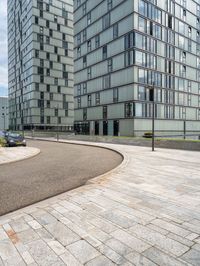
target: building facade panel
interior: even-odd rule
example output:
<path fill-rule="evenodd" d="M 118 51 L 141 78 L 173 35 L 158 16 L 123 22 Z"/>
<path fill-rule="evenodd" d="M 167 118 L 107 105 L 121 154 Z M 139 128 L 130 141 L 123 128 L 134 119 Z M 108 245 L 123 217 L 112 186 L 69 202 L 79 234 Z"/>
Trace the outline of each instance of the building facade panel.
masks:
<path fill-rule="evenodd" d="M 73 128 L 74 110 L 73 88 L 74 84 L 73 51 L 73 0 L 36 0 L 30 1 L 8 0 L 8 53 L 9 61 L 8 65 L 9 71 L 9 120 L 10 128 L 14 130 L 25 129 L 34 129 L 70 130 Z"/>
<path fill-rule="evenodd" d="M 154 88 L 155 111 L 157 131 L 161 133 L 182 133 L 185 126 L 190 133 L 197 133 L 200 129 L 200 9 L 200 2 L 193 0 L 169 0 L 165 1 L 159 0 L 127 0 L 117 1 L 107 0 L 97 1 L 75 0 L 75 22 L 74 26 L 75 34 L 75 107 L 75 124 L 78 132 L 108 135 L 140 135 L 151 130 L 152 108 L 152 89 Z M 94 116 L 96 107 L 102 114 L 101 118 Z M 92 108 L 93 116 L 89 115 Z"/>

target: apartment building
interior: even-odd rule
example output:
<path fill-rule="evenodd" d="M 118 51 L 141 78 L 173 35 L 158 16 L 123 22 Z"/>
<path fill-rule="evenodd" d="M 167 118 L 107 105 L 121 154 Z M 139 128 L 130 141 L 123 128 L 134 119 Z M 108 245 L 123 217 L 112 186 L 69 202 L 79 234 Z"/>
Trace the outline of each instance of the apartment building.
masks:
<path fill-rule="evenodd" d="M 187 134 L 195 134 L 200 132 L 200 1 L 193 0 L 96 0 L 74 0 L 75 61 L 75 128 L 77 132 L 87 134 L 125 136 L 139 136 L 151 131 L 152 119 L 152 89 L 154 89 L 155 113 L 155 128 L 158 134 L 182 134 L 185 127 Z"/>
<path fill-rule="evenodd" d="M 74 84 L 73 77 L 73 0 L 8 0 L 8 46 L 9 90 L 9 124 L 11 129 L 17 130 L 22 129 L 59 130 L 72 130 L 74 121 L 74 111 L 73 88 Z"/>
<path fill-rule="evenodd" d="M 3 96 L 1 97 L 0 95 L 0 130 L 7 130 L 8 128 L 8 97 L 3 97 Z"/>

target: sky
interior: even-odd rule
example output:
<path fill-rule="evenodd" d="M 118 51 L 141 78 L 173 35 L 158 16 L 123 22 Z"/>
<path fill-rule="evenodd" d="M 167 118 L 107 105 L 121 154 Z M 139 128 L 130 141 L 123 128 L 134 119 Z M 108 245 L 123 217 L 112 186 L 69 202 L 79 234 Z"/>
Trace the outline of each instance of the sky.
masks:
<path fill-rule="evenodd" d="M 0 96 L 6 96 L 8 93 L 8 82 L 7 78 L 8 74 L 7 59 L 8 59 L 7 52 L 7 0 L 0 0 Z"/>

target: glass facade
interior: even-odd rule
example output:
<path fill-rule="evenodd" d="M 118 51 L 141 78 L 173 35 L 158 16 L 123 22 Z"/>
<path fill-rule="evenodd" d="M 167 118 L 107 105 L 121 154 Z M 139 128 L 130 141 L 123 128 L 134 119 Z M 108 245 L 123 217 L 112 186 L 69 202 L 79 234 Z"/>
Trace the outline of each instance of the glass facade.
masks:
<path fill-rule="evenodd" d="M 73 1 L 49 0 L 8 0 L 8 31 L 9 69 L 9 106 L 10 128 L 14 130 L 23 129 L 47 129 L 72 130 L 74 120 L 73 79 Z"/>
<path fill-rule="evenodd" d="M 154 84 L 155 88 L 155 114 L 158 121 L 157 128 L 159 132 L 182 132 L 185 121 L 190 131 L 199 133 L 200 127 L 199 113 L 200 107 L 200 63 L 199 59 L 200 53 L 200 1 L 188 0 L 169 0 L 165 1 L 159 0 L 127 0 L 111 1 L 105 0 L 97 3 L 91 0 L 75 1 L 75 22 L 74 26 L 75 34 L 75 123 L 79 129 L 83 120 L 83 110 L 87 109 L 87 121 L 90 127 L 90 134 L 97 134 L 95 126 L 98 122 L 98 134 L 105 134 L 114 135 L 114 121 L 119 121 L 119 130 L 118 135 L 140 135 L 144 132 L 151 130 L 152 104 L 149 94 L 150 87 Z M 80 63 L 83 57 L 87 64 Z M 83 84 L 87 87 L 87 91 L 83 91 Z M 86 101 L 89 93 L 90 104 Z M 117 100 L 114 96 L 117 90 Z M 83 34 L 88 37 L 83 39 Z M 90 20 L 88 25 L 88 13 Z M 98 101 L 96 101 L 96 95 L 98 95 Z M 107 130 L 103 127 L 107 125 Z"/>

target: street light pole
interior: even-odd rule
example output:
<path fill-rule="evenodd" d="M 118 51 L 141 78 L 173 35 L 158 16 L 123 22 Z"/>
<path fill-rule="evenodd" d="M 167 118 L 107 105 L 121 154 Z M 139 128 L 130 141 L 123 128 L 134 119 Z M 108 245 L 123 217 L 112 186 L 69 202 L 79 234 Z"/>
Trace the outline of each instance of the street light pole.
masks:
<path fill-rule="evenodd" d="M 5 130 L 5 114 L 3 115 L 4 121 L 4 132 Z"/>
<path fill-rule="evenodd" d="M 59 141 L 59 137 L 58 126 L 58 112 L 57 114 L 57 126 L 56 133 L 57 143 Z M 57 107 L 57 113 L 59 109 L 59 104 L 57 103 L 56 109 Z"/>
<path fill-rule="evenodd" d="M 155 106 L 154 91 L 155 93 L 154 82 L 153 84 L 150 88 L 150 100 L 152 103 L 152 151 L 155 151 Z"/>

